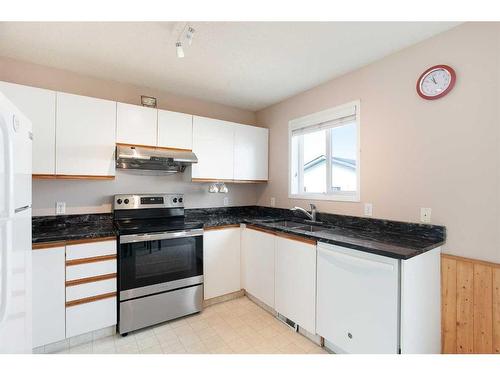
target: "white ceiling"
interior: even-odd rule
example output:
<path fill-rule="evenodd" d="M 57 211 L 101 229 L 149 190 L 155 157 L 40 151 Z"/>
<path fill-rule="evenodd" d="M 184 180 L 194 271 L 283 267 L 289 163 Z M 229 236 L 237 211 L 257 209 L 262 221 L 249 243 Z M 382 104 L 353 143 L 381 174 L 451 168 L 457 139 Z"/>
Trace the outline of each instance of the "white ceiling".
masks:
<path fill-rule="evenodd" d="M 175 40 L 186 23 L 166 22 L 37 23 L 33 22 L 24 23 L 0 22 L 0 55 L 69 70 L 96 77 L 135 84 L 251 110 L 261 109 L 432 36 L 458 25 L 450 22 L 215 22 L 190 22 L 197 31 L 192 46 L 185 48 L 185 58 L 177 59 L 175 49 Z"/>

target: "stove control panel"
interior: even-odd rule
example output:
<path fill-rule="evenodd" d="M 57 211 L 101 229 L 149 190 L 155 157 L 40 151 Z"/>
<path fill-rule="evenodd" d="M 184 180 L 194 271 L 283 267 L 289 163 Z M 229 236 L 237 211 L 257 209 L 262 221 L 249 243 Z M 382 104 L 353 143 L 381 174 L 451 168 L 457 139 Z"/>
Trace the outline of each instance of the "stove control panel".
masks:
<path fill-rule="evenodd" d="M 184 198 L 183 194 L 166 193 L 168 194 L 123 194 L 115 195 L 114 198 L 113 208 L 116 210 L 129 209 L 174 208 L 184 208 Z"/>

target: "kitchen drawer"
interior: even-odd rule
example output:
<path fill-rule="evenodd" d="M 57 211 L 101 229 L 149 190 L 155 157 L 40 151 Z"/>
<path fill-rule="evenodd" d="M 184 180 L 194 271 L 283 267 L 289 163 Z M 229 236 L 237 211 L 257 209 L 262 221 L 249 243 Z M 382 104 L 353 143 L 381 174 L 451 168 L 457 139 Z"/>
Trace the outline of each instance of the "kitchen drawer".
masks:
<path fill-rule="evenodd" d="M 116 263 L 116 259 L 109 260 L 95 262 L 78 264 L 76 265 L 66 266 L 66 281 L 76 280 L 81 279 L 115 273 L 117 268 Z"/>
<path fill-rule="evenodd" d="M 79 284 L 66 287 L 66 301 L 73 301 L 95 296 L 116 292 L 117 288 L 117 282 L 115 276 L 114 278 L 92 282 Z"/>
<path fill-rule="evenodd" d="M 113 240 L 109 241 L 103 241 L 80 244 L 66 246 L 66 261 L 86 258 L 91 258 L 100 256 L 111 255 L 116 255 L 117 249 L 116 241 Z"/>
<path fill-rule="evenodd" d="M 117 300 L 116 295 L 99 300 L 72 306 L 66 308 L 66 336 L 67 338 L 90 332 L 96 330 L 116 325 L 117 319 Z"/>

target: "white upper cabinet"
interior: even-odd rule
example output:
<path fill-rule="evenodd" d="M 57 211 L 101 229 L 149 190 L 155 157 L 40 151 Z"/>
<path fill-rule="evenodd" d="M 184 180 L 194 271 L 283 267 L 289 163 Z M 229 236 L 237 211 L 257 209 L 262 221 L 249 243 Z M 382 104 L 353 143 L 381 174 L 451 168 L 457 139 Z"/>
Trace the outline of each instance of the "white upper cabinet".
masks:
<path fill-rule="evenodd" d="M 116 112 L 116 102 L 88 97 L 58 92 L 56 116 L 57 125 L 56 134 L 56 174 L 65 175 L 100 176 L 115 176 L 115 162 L 114 158 L 115 144 Z"/>
<path fill-rule="evenodd" d="M 309 332 L 315 334 L 316 328 L 316 245 L 295 240 L 288 239 L 277 236 L 276 241 L 275 291 L 275 309 L 280 313 L 298 324 Z"/>
<path fill-rule="evenodd" d="M 233 180 L 234 154 L 234 124 L 229 122 L 197 116 L 193 116 L 193 151 L 198 159 L 198 163 L 192 165 L 192 178 L 208 179 Z"/>
<path fill-rule="evenodd" d="M 188 114 L 163 110 L 158 110 L 158 146 L 163 147 L 181 149 L 192 150 L 193 146 L 193 116 Z"/>
<path fill-rule="evenodd" d="M 9 83 L 0 81 L 0 90 L 31 120 L 33 129 L 33 174 L 55 174 L 55 140 L 56 124 L 55 119 L 56 113 L 56 92 L 48 90 L 27 86 Z"/>
<path fill-rule="evenodd" d="M 117 102 L 116 131 L 116 143 L 132 144 L 136 145 L 157 146 L 157 117 L 158 113 L 157 109 Z"/>
<path fill-rule="evenodd" d="M 268 180 L 268 139 L 269 129 L 243 125 L 236 125 L 234 129 L 235 133 L 234 140 L 234 180 Z"/>

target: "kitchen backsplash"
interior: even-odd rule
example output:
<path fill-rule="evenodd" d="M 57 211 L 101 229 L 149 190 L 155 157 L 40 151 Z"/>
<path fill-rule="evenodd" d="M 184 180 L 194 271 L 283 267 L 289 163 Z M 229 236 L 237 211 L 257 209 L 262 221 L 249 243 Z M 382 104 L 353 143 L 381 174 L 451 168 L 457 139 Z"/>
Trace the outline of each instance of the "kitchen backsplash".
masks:
<path fill-rule="evenodd" d="M 215 193 L 208 193 L 208 183 L 191 183 L 191 171 L 189 166 L 185 172 L 172 175 L 168 175 L 147 171 L 129 171 L 117 170 L 115 180 L 33 180 L 33 216 L 55 215 L 56 202 L 66 202 L 66 214 L 98 213 L 111 212 L 112 197 L 114 194 L 129 193 L 185 193 L 185 208 L 199 208 L 224 206 L 224 197 L 228 198 L 228 206 L 236 206 L 255 205 L 257 201 L 257 190 L 254 184 L 228 184 L 229 193 L 225 194 Z"/>

